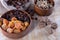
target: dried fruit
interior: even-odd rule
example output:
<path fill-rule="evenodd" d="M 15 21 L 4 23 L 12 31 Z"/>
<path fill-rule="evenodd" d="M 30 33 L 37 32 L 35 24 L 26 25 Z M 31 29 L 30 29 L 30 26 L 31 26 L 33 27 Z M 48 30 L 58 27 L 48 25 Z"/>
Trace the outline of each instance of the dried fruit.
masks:
<path fill-rule="evenodd" d="M 7 24 L 9 24 L 8 20 L 4 19 L 3 20 L 3 24 L 9 25 Z"/>
<path fill-rule="evenodd" d="M 22 31 L 18 29 L 14 29 L 14 33 L 20 33 Z"/>
<path fill-rule="evenodd" d="M 7 14 L 2 15 L 2 18 L 4 18 L 3 21 L 2 28 L 9 33 L 14 33 L 12 32 L 18 33 L 25 30 L 29 25 L 30 24 L 30 20 L 29 16 L 25 13 L 19 10 L 13 10 L 6 13 Z M 9 13 L 9 14 L 8 15 L 8 13 Z M 14 30 L 15 30 L 15 31 L 14 32 Z"/>
<path fill-rule="evenodd" d="M 5 24 L 3 24 L 2 27 L 3 30 L 7 30 L 8 26 Z"/>
<path fill-rule="evenodd" d="M 19 9 L 21 5 L 22 6 L 26 4 L 26 3 L 30 1 L 28 0 L 9 0 L 5 2 L 8 3 L 6 4 L 11 6 L 12 5 L 17 8 L 17 5 Z"/>
<path fill-rule="evenodd" d="M 8 27 L 14 28 L 13 27 L 15 26 L 14 22 L 9 22 Z"/>
<path fill-rule="evenodd" d="M 17 18 L 14 17 L 10 20 L 14 21 L 18 19 Z"/>
<path fill-rule="evenodd" d="M 8 33 L 12 33 L 13 31 L 13 29 L 9 28 L 7 30 Z"/>
<path fill-rule="evenodd" d="M 30 24 L 28 22 L 24 22 L 26 28 L 28 25 Z"/>
<path fill-rule="evenodd" d="M 20 29 L 24 26 L 22 26 L 22 22 L 18 21 L 16 21 L 15 23 L 15 27 L 16 29 Z"/>
<path fill-rule="evenodd" d="M 20 29 L 24 31 L 26 28 L 27 27 L 22 27 L 24 28 Z"/>

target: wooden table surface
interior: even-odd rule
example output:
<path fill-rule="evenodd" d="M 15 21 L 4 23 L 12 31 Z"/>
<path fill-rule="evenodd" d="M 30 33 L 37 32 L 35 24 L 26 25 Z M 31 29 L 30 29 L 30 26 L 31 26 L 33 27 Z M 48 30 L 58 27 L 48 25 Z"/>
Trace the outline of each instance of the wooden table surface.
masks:
<path fill-rule="evenodd" d="M 56 31 L 51 35 L 46 35 L 46 32 L 45 35 L 43 31 L 42 33 L 42 29 L 39 28 L 39 23 L 37 26 L 35 23 L 36 26 L 34 30 L 24 37 L 19 39 L 10 39 L 4 36 L 1 32 L 0 30 L 0 40 L 60 40 L 60 0 L 55 0 L 55 4 L 54 11 L 52 14 L 52 15 L 49 16 L 50 19 L 54 21 L 58 24 L 58 27 Z M 0 2 L 0 15 L 1 15 L 7 11 L 8 10 L 4 8 Z"/>

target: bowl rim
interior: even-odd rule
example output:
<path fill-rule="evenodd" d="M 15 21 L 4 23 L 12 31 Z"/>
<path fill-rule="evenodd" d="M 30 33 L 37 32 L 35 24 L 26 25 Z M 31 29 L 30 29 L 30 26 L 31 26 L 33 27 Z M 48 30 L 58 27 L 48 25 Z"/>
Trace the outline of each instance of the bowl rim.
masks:
<path fill-rule="evenodd" d="M 27 14 L 30 19 L 30 23 L 28 27 L 23 31 L 19 33 L 9 33 L 4 30 L 3 30 L 1 26 L 2 31 L 4 31 L 4 32 L 12 35 L 24 33 L 30 26 L 32 22 L 32 20 L 29 14 L 25 11 L 19 10 L 20 11 L 25 12 L 23 13 Z M 6 13 L 14 10 L 10 10 L 10 11 L 5 12 L 2 16 Z M 4 19 L 3 17 L 2 20 Z M 0 19 L 1 19 L 1 18 L 0 17 Z"/>
<path fill-rule="evenodd" d="M 2 5 L 4 5 L 2 6 L 8 10 L 16 9 L 16 8 L 12 6 L 8 6 L 4 1 L 5 0 L 0 0 Z"/>

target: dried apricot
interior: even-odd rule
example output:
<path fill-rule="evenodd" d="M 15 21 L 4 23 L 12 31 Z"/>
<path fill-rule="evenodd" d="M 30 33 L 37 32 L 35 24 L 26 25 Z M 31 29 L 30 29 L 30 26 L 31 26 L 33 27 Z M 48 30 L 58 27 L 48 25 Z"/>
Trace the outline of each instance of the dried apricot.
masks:
<path fill-rule="evenodd" d="M 4 24 L 8 25 L 9 21 L 7 19 L 3 19 L 3 24 Z"/>

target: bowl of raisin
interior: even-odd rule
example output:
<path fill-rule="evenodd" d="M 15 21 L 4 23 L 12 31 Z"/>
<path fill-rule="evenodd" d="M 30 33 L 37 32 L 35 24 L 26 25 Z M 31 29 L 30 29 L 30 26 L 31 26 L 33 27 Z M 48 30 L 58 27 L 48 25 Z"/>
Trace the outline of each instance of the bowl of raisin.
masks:
<path fill-rule="evenodd" d="M 28 8 L 30 4 L 30 0 L 0 0 L 2 4 L 7 10 L 18 9 L 23 10 Z"/>
<path fill-rule="evenodd" d="M 35 12 L 41 16 L 47 16 L 51 15 L 52 11 L 53 13 L 54 5 L 54 0 L 35 0 L 34 3 L 35 3 L 34 6 Z"/>
<path fill-rule="evenodd" d="M 31 26 L 32 22 L 30 15 L 25 11 L 17 10 L 11 10 L 5 13 L 1 16 L 0 21 L 1 21 L 0 24 L 2 31 L 2 33 L 6 36 L 10 38 L 20 38 L 28 34 L 31 30 L 32 27 L 33 29 L 33 26 Z"/>

